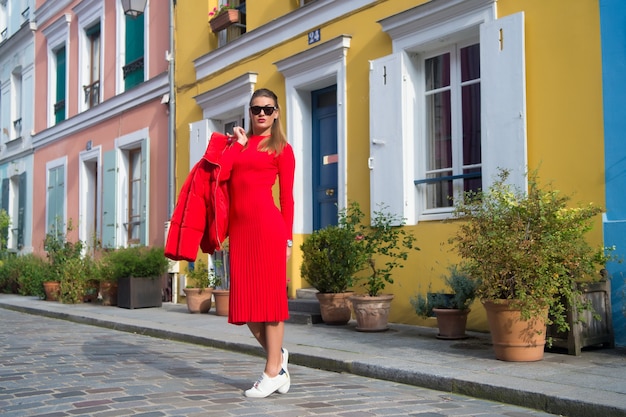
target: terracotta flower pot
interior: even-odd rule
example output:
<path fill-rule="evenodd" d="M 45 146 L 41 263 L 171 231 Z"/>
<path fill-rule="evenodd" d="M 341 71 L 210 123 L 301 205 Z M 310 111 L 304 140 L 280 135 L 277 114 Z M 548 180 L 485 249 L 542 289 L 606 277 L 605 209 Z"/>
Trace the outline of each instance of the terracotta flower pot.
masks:
<path fill-rule="evenodd" d="M 385 295 L 374 296 L 360 295 L 355 295 L 350 297 L 353 307 L 357 323 L 356 330 L 364 332 L 378 332 L 388 330 L 388 319 L 391 303 L 394 297 L 393 293 Z"/>
<path fill-rule="evenodd" d="M 470 309 L 463 310 L 457 309 L 445 309 L 433 308 L 433 311 L 436 317 L 439 330 L 439 334 L 435 337 L 439 339 L 451 340 L 464 339 L 468 337 L 465 332 L 466 328 L 467 319 Z"/>
<path fill-rule="evenodd" d="M 211 308 L 212 302 L 212 294 L 213 290 L 210 288 L 206 288 L 202 289 L 198 288 L 184 288 L 183 290 L 185 294 L 187 306 L 190 313 L 208 313 Z"/>
<path fill-rule="evenodd" d="M 229 290 L 218 290 L 213 290 L 213 295 L 215 302 L 215 307 L 216 315 L 221 316 L 228 316 L 229 312 Z"/>
<path fill-rule="evenodd" d="M 349 297 L 351 297 L 353 293 L 352 292 L 338 293 L 321 293 L 317 292 L 316 296 L 319 301 L 321 317 L 325 324 L 332 325 L 346 325 L 350 320 L 352 315 L 351 304 Z"/>
<path fill-rule="evenodd" d="M 511 300 L 500 300 L 496 303 L 489 301 L 483 301 L 486 312 L 496 358 L 505 361 L 537 361 L 543 359 L 546 340 L 546 322 L 548 315 L 548 309 L 539 317 L 532 317 L 528 320 L 522 320 L 520 311 L 509 306 Z"/>
<path fill-rule="evenodd" d="M 45 300 L 48 301 L 58 301 L 60 292 L 60 282 L 54 281 L 48 281 L 43 283 L 45 294 L 46 296 Z"/>

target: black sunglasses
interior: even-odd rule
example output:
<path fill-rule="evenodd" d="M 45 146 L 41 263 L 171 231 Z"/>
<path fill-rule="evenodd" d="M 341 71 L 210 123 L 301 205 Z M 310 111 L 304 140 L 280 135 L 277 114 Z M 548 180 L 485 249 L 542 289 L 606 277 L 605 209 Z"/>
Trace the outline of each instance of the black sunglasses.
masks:
<path fill-rule="evenodd" d="M 253 115 L 259 115 L 262 109 L 266 116 L 271 116 L 276 109 L 277 111 L 277 108 L 273 106 L 263 106 L 265 107 L 257 106 L 254 106 L 250 107 L 250 110 Z"/>

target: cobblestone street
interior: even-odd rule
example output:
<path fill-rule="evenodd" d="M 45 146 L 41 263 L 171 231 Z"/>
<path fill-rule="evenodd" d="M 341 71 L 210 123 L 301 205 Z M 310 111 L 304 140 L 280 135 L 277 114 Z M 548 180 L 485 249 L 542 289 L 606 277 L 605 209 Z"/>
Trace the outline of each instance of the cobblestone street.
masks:
<path fill-rule="evenodd" d="M 2 331 L 0 338 L 0 414 L 5 417 L 30 416 L 145 416 L 276 416 L 285 417 L 308 416 L 425 416 L 496 416 L 527 417 L 552 415 L 523 408 L 379 380 L 291 365 L 292 387 L 287 395 L 275 394 L 266 399 L 247 399 L 242 394 L 262 372 L 263 360 L 257 357 L 179 342 L 171 341 L 10 311 L 2 310 L 0 316 Z"/>

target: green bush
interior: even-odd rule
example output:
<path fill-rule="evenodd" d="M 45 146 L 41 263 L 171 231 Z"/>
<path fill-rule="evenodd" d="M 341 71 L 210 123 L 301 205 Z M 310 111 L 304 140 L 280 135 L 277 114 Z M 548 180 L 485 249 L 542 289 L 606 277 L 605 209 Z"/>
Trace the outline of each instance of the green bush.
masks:
<path fill-rule="evenodd" d="M 416 314 L 421 317 L 430 317 L 433 313 L 433 308 L 440 309 L 452 309 L 467 310 L 476 297 L 477 282 L 469 277 L 462 266 L 452 265 L 448 268 L 448 272 L 444 277 L 445 284 L 450 288 L 450 292 L 439 291 L 434 293 L 428 292 L 427 295 L 417 294 L 410 298 L 410 302 L 414 309 Z"/>
<path fill-rule="evenodd" d="M 167 271 L 169 265 L 168 260 L 164 255 L 164 251 L 163 247 L 156 247 L 134 246 L 133 247 L 121 248 L 105 252 L 102 259 L 102 278 L 107 280 L 116 281 L 120 278 L 127 277 L 151 277 L 155 278 L 159 277 Z"/>

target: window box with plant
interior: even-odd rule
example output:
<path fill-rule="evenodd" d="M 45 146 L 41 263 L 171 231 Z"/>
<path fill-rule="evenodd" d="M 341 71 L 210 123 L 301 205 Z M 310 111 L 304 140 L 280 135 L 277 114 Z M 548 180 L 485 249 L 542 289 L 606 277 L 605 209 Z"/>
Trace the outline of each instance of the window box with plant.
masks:
<path fill-rule="evenodd" d="M 224 4 L 219 7 L 215 7 L 209 14 L 209 24 L 212 32 L 216 33 L 226 29 L 233 24 L 238 23 L 240 18 L 239 14 L 239 10 L 232 6 L 228 4 Z"/>
<path fill-rule="evenodd" d="M 576 207 L 568 206 L 569 198 L 556 190 L 540 186 L 536 170 L 528 175 L 528 191 L 518 189 L 507 183 L 508 171 L 502 169 L 491 187 L 487 191 L 466 194 L 464 200 L 455 203 L 455 217 L 463 221 L 450 241 L 464 261 L 466 272 L 478 282 L 477 295 L 485 307 L 496 356 L 500 360 L 521 361 L 542 360 L 546 338 L 546 325 L 554 324 L 560 330 L 568 329 L 567 316 L 569 308 L 578 311 L 590 310 L 591 305 L 583 300 L 579 283 L 597 281 L 600 277 L 600 271 L 608 259 L 605 247 L 592 248 L 585 239 L 586 233 L 591 229 L 593 218 L 601 213 L 601 209 L 591 204 Z M 500 328 L 498 319 L 505 319 L 506 327 Z M 519 341 L 511 339 L 512 335 L 520 335 Z"/>
<path fill-rule="evenodd" d="M 452 265 L 448 268 L 448 272 L 444 277 L 445 285 L 450 288 L 451 293 L 441 291 L 435 292 L 428 292 L 426 295 L 419 293 L 410 298 L 410 302 L 418 316 L 425 318 L 435 316 L 439 330 L 437 338 L 451 340 L 468 338 L 465 332 L 466 328 L 467 318 L 470 311 L 470 307 L 476 296 L 476 281 L 470 278 L 463 270 L 462 265 Z"/>

